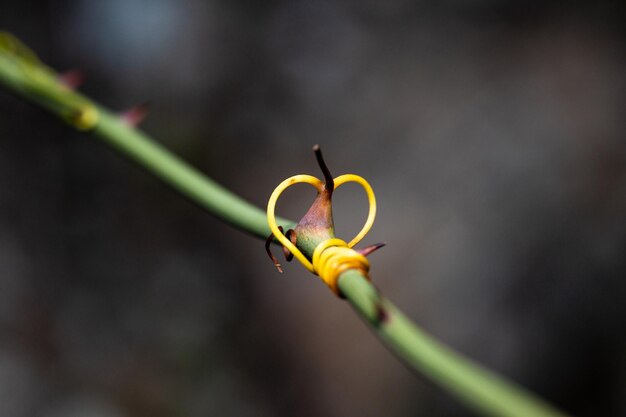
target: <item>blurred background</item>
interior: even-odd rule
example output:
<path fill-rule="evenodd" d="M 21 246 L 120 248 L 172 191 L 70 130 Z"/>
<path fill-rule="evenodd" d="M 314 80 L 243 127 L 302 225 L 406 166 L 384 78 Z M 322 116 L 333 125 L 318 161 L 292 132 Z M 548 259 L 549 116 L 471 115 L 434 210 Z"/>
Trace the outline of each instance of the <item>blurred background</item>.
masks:
<path fill-rule="evenodd" d="M 575 416 L 626 416 L 626 52 L 625 8 L 622 2 L 510 1 L 302 1 L 98 0 L 22 1 L 0 0 L 0 28 L 14 33 L 57 70 L 82 69 L 88 78 L 82 90 L 102 103 L 120 111 L 147 100 L 152 108 L 142 128 L 207 174 L 261 207 L 280 180 L 298 173 L 320 174 L 310 147 L 320 142 L 333 174 L 354 172 L 370 180 L 380 201 L 377 222 L 364 243 L 387 241 L 388 246 L 371 257 L 375 284 L 421 326 L 456 349 L 519 382 Z M 45 113 L 0 90 L 0 415 L 9 417 L 276 416 L 473 416 L 423 378 L 411 374 L 375 339 L 352 311 L 295 262 L 280 276 L 264 254 L 263 243 L 219 222 L 86 134 L 77 133 Z M 365 218 L 367 201 L 357 188 L 344 187 L 335 197 L 336 223 L 342 237 L 356 232 Z M 314 198 L 305 187 L 291 192 L 279 206 L 283 216 L 298 219 Z"/>

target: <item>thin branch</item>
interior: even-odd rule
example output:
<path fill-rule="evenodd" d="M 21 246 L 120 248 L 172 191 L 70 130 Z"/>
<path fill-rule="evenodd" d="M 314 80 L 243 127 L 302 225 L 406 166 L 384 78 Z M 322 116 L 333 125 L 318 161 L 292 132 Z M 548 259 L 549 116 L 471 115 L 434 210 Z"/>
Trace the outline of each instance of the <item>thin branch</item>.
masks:
<path fill-rule="evenodd" d="M 341 291 L 353 307 L 385 344 L 392 351 L 410 367 L 456 397 L 468 407 L 484 416 L 499 417 L 566 417 L 566 415 L 533 394 L 449 348 L 431 336 L 405 316 L 388 300 L 382 297 L 378 291 L 361 275 L 349 270 L 341 276 L 338 284 Z"/>
<path fill-rule="evenodd" d="M 72 89 L 68 88 L 57 73 L 32 58 L 28 60 L 22 59 L 26 47 L 10 35 L 0 32 L 0 83 L 20 97 L 38 104 L 59 116 L 77 129 L 90 131 L 104 142 L 138 165 L 142 167 L 212 214 L 239 229 L 259 237 L 267 237 L 270 233 L 265 214 L 256 207 L 228 190 L 185 162 L 128 122 L 126 117 L 108 110 Z M 280 218 L 280 223 L 287 228 L 293 227 L 294 222 Z"/>
<path fill-rule="evenodd" d="M 89 131 L 132 161 L 145 169 L 215 216 L 242 230 L 264 239 L 270 232 L 264 212 L 232 193 L 177 157 L 119 116 L 71 89 L 58 74 L 38 61 L 35 55 L 10 35 L 0 32 L 0 84 L 20 97 L 40 105 L 80 130 Z M 470 408 L 486 416 L 501 417 L 564 417 L 565 415 L 516 385 L 489 371 L 438 342 L 405 317 L 387 300 L 357 271 L 349 270 L 341 275 L 338 284 L 342 293 L 385 344 L 413 369 L 458 398 Z M 330 175 L 320 154 L 316 152 L 327 181 Z M 293 222 L 281 219 L 282 226 L 293 227 Z"/>

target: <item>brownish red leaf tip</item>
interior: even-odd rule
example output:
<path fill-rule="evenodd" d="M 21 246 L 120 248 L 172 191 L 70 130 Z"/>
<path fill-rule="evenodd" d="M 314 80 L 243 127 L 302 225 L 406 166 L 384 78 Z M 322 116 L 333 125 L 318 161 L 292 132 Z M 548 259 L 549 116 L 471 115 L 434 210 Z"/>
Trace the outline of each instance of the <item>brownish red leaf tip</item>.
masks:
<path fill-rule="evenodd" d="M 120 116 L 122 121 L 130 126 L 135 127 L 139 125 L 143 121 L 147 115 L 149 106 L 148 103 L 143 103 L 131 108 L 124 112 Z"/>
<path fill-rule="evenodd" d="M 83 71 L 78 69 L 73 69 L 75 70 L 70 70 L 63 73 L 59 74 L 58 78 L 60 83 L 69 89 L 74 90 L 80 87 L 85 81 L 85 77 Z"/>

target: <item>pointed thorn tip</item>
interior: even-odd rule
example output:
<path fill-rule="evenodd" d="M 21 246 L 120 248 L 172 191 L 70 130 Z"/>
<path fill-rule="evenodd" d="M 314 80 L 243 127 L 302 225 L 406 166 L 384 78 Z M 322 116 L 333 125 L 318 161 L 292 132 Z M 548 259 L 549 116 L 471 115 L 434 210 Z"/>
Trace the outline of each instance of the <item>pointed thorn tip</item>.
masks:
<path fill-rule="evenodd" d="M 84 82 L 85 78 L 83 71 L 78 69 L 73 69 L 75 70 L 70 70 L 63 73 L 59 74 L 58 78 L 60 83 L 69 89 L 74 90 L 81 86 Z"/>
<path fill-rule="evenodd" d="M 325 187 L 327 190 L 332 192 L 334 189 L 334 181 L 332 176 L 324 160 L 319 144 L 313 145 L 313 150 L 315 154 L 318 163 L 323 173 L 325 180 Z"/>
<path fill-rule="evenodd" d="M 138 126 L 146 117 L 148 113 L 148 107 L 149 107 L 148 103 L 143 103 L 129 109 L 121 114 L 121 119 L 127 124 L 133 127 Z"/>
<path fill-rule="evenodd" d="M 360 249 L 356 250 L 362 255 L 367 256 L 373 252 L 387 245 L 383 241 L 383 243 L 379 243 Z"/>

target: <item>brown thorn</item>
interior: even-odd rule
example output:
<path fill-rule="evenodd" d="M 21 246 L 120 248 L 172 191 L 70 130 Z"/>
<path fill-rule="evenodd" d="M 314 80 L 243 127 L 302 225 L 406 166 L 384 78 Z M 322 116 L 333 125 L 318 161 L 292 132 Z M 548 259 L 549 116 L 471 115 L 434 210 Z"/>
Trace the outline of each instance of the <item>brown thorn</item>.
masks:
<path fill-rule="evenodd" d="M 384 324 L 388 321 L 390 317 L 388 312 L 380 303 L 376 305 L 377 322 L 379 325 Z"/>
<path fill-rule="evenodd" d="M 357 252 L 364 256 L 367 256 L 373 252 L 385 246 L 387 244 L 383 242 L 384 243 L 379 243 L 360 249 L 356 249 Z"/>
<path fill-rule="evenodd" d="M 130 126 L 135 127 L 139 125 L 146 117 L 148 113 L 149 103 L 142 103 L 121 113 L 120 117 L 124 123 Z"/>
<path fill-rule="evenodd" d="M 69 89 L 74 90 L 81 86 L 84 82 L 85 78 L 84 74 L 82 70 L 74 69 L 76 70 L 70 70 L 65 72 L 58 75 L 59 82 Z"/>
<path fill-rule="evenodd" d="M 274 265 L 280 273 L 283 273 L 283 271 L 280 264 L 275 256 L 271 253 L 270 246 L 272 243 L 274 239 L 274 235 L 270 234 L 266 240 L 265 247 L 267 253 Z M 282 233 L 282 227 L 278 227 L 281 231 Z"/>
<path fill-rule="evenodd" d="M 334 191 L 334 181 L 332 176 L 324 160 L 319 144 L 313 145 L 313 150 L 315 154 L 318 163 L 324 175 L 325 181 L 325 186 L 326 190 L 330 191 Z"/>
<path fill-rule="evenodd" d="M 296 245 L 296 234 L 294 230 L 290 229 L 286 232 L 285 236 L 290 240 L 293 245 Z M 292 260 L 294 255 L 289 251 L 289 249 L 283 246 L 283 252 L 286 260 L 289 262 Z"/>

